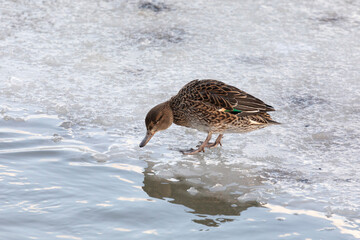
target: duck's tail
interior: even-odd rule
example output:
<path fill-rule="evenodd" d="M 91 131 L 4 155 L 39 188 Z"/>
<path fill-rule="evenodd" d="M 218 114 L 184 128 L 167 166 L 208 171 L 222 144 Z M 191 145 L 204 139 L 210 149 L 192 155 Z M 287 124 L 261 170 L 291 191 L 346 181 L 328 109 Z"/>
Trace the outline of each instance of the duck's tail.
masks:
<path fill-rule="evenodd" d="M 282 124 L 271 119 L 267 119 L 267 120 L 269 124 L 279 125 Z"/>
<path fill-rule="evenodd" d="M 267 121 L 268 124 L 272 124 L 277 125 L 282 124 L 278 122 L 273 120 L 269 114 L 264 112 L 264 113 L 261 114 L 263 118 Z"/>

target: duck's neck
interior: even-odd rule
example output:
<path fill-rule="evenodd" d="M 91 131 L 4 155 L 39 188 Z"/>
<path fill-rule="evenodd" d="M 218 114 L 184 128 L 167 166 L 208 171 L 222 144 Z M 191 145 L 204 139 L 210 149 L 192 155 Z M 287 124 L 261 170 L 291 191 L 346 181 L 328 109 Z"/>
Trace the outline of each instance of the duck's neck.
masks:
<path fill-rule="evenodd" d="M 172 111 L 173 115 L 173 123 L 177 125 L 188 127 L 190 126 L 186 116 L 185 109 L 183 109 L 182 105 L 178 99 L 174 96 L 167 102 L 169 102 L 169 106 Z"/>

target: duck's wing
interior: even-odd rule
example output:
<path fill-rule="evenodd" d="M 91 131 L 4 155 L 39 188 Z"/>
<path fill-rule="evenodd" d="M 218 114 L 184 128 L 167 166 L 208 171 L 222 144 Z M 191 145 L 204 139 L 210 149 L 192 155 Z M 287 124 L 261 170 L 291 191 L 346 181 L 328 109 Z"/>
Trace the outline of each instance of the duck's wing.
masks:
<path fill-rule="evenodd" d="M 216 80 L 195 80 L 189 83 L 191 86 L 192 97 L 194 100 L 201 101 L 207 104 L 210 104 L 216 107 L 220 110 L 233 113 L 249 114 L 263 112 L 272 111 L 276 110 L 273 107 L 265 103 L 259 99 L 235 87 Z"/>

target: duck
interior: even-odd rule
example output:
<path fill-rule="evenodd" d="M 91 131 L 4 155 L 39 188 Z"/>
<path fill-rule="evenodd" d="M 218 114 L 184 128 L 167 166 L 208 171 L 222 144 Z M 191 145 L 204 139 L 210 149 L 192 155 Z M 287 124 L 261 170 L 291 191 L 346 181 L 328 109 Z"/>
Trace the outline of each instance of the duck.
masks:
<path fill-rule="evenodd" d="M 197 79 L 188 83 L 174 96 L 168 100 L 153 107 L 147 114 L 145 120 L 146 134 L 139 147 L 144 147 L 157 132 L 165 130 L 174 124 L 199 130 L 208 134 L 205 140 L 195 149 L 186 150 L 181 152 L 186 155 L 192 155 L 201 152 L 205 152 L 205 148 L 213 148 L 219 145 L 222 146 L 221 140 L 225 133 L 244 133 L 263 128 L 272 125 L 281 124 L 271 119 L 273 118 L 266 112 L 275 111 L 273 107 L 265 103 L 261 100 L 235 87 L 218 80 L 208 79 L 201 80 Z M 213 134 L 219 134 L 214 143 L 210 141 Z"/>

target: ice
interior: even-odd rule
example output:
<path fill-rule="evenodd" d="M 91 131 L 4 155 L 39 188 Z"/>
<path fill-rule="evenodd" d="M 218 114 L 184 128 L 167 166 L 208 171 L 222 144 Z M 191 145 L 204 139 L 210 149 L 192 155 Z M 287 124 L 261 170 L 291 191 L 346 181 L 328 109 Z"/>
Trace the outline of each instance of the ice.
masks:
<path fill-rule="evenodd" d="M 197 191 L 194 187 L 190 187 L 187 191 L 192 195 L 196 195 L 198 193 L 198 189 Z"/>
<path fill-rule="evenodd" d="M 221 191 L 221 197 L 232 204 L 249 201 L 267 202 L 343 216 L 355 219 L 360 217 L 359 187 L 360 123 L 360 25 L 359 2 L 355 1 L 231 1 L 212 2 L 200 0 L 195 3 L 176 1 L 157 2 L 151 1 L 71 1 L 65 0 L 47 1 L 3 1 L 0 11 L 0 103 L 33 106 L 46 113 L 58 115 L 63 121 L 60 126 L 72 132 L 75 138 L 97 141 L 97 135 L 89 135 L 89 129 L 95 128 L 108 138 L 93 154 L 94 161 L 105 162 L 110 159 L 141 159 L 149 165 L 148 170 L 161 179 L 184 179 L 189 189 L 195 189 L 206 196 Z M 182 156 L 177 150 L 193 147 L 206 136 L 194 130 L 173 126 L 165 132 L 157 134 L 144 149 L 138 149 L 138 145 L 145 133 L 144 118 L 148 110 L 156 104 L 168 99 L 189 81 L 198 78 L 215 78 L 236 86 L 260 98 L 277 109 L 271 116 L 282 124 L 244 135 L 226 134 L 221 147 L 196 156 Z M 23 116 L 9 116 L 6 107 L 0 110 L 2 119 L 24 121 Z M 112 168 L 127 169 L 127 165 L 113 164 Z M 61 136 L 49 135 L 55 141 L 61 141 Z M 142 172 L 140 165 L 136 172 Z"/>

